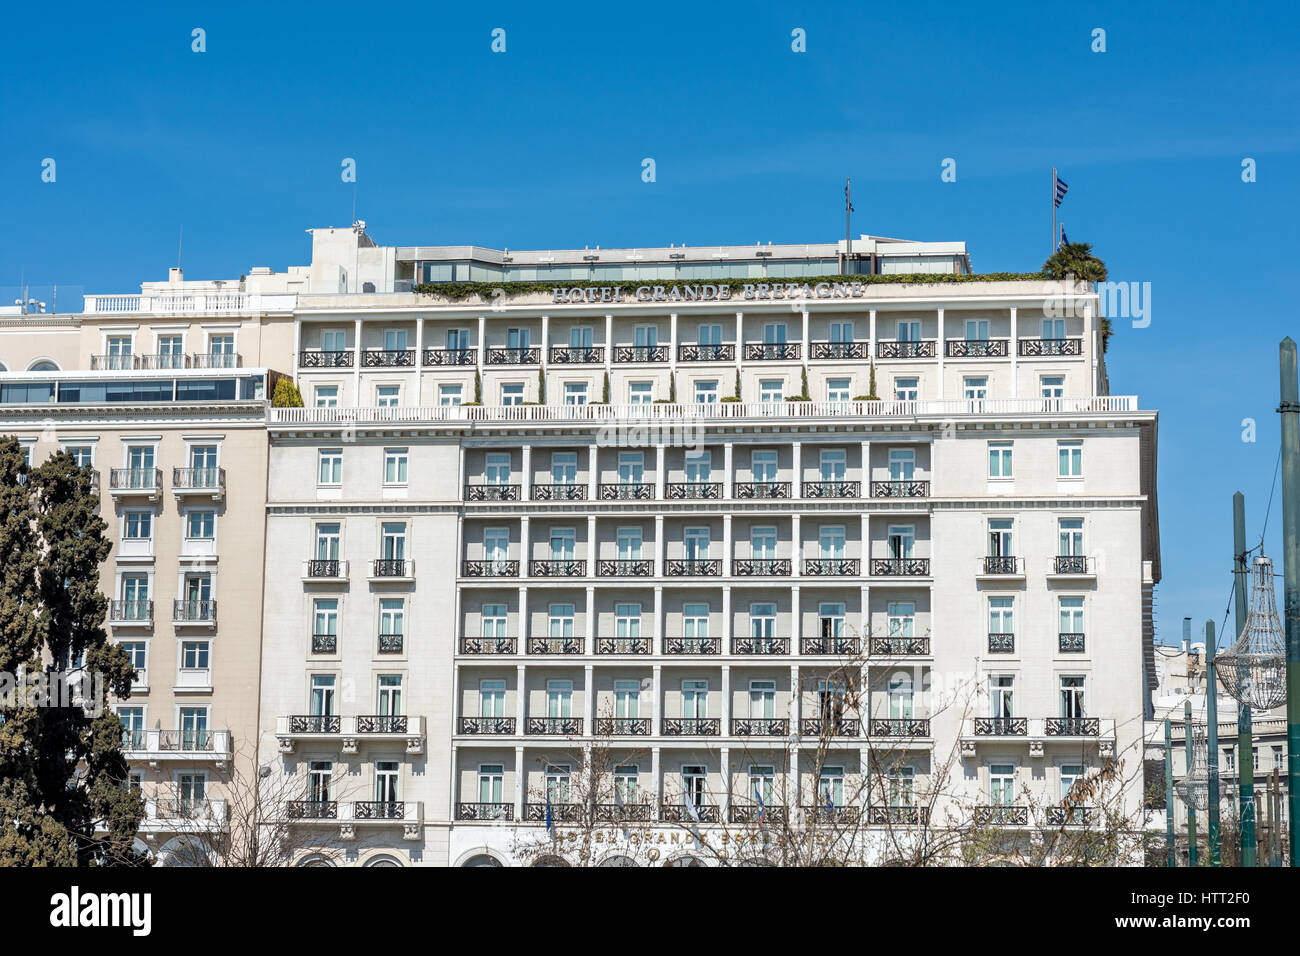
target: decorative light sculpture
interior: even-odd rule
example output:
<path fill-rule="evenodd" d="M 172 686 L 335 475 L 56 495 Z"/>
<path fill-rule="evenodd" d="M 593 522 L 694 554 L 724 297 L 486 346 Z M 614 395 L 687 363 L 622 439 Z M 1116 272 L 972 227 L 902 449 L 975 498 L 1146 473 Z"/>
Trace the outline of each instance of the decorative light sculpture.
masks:
<path fill-rule="evenodd" d="M 1205 724 L 1188 723 L 1185 728 L 1185 733 L 1191 735 L 1192 745 L 1192 764 L 1187 770 L 1182 780 L 1176 785 L 1179 795 L 1185 804 L 1199 811 L 1205 811 L 1209 804 L 1208 793 L 1208 747 Z"/>
<path fill-rule="evenodd" d="M 1271 560 L 1261 554 L 1254 562 L 1251 572 L 1251 590 L 1248 615 L 1245 626 L 1235 644 L 1228 650 L 1217 655 L 1215 662 L 1219 682 L 1228 694 L 1245 706 L 1262 711 L 1278 706 L 1286 700 L 1286 642 L 1284 629 L 1277 612 Z"/>

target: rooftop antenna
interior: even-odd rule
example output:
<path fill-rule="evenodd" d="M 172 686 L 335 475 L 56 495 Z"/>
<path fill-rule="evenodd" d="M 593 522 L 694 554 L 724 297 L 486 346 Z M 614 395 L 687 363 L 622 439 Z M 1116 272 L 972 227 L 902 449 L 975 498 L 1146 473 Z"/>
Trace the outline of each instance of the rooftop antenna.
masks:
<path fill-rule="evenodd" d="M 178 243 L 178 251 L 177 268 L 179 271 L 182 267 L 183 241 L 183 223 L 180 225 Z"/>

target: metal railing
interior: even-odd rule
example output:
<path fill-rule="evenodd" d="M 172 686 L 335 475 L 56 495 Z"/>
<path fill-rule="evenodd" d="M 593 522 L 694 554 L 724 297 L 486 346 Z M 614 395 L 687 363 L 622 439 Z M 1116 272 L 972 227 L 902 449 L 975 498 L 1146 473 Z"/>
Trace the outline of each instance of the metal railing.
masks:
<path fill-rule="evenodd" d="M 306 576 L 312 578 L 337 578 L 341 576 L 341 561 L 337 559 L 309 559 L 306 563 Z"/>
<path fill-rule="evenodd" d="M 792 561 L 787 558 L 764 558 L 760 559 L 750 558 L 733 558 L 732 573 L 736 576 L 790 576 Z"/>
<path fill-rule="evenodd" d="M 664 716 L 661 722 L 661 732 L 663 736 L 704 736 L 715 737 L 720 735 L 721 729 L 721 718 L 706 718 L 670 717 Z"/>
<path fill-rule="evenodd" d="M 1085 633 L 1072 633 L 1062 632 L 1058 634 L 1058 648 L 1060 653 L 1083 653 L 1085 650 Z"/>
<path fill-rule="evenodd" d="M 519 577 L 519 561 L 510 559 L 476 559 L 464 561 L 462 571 L 464 577 Z"/>
<path fill-rule="evenodd" d="M 1028 732 L 1028 719 L 1021 717 L 976 717 L 973 722 L 975 736 L 1026 736 Z"/>
<path fill-rule="evenodd" d="M 1021 338 L 1018 343 L 1019 355 L 1032 357 L 1049 356 L 1077 356 L 1082 354 L 1082 338 L 1048 339 Z"/>
<path fill-rule="evenodd" d="M 153 600 L 111 600 L 109 609 L 110 621 L 114 623 L 151 623 L 153 619 Z"/>
<path fill-rule="evenodd" d="M 805 737 L 840 736 L 848 736 L 855 737 L 860 736 L 861 721 L 857 718 L 847 718 L 843 717 L 823 718 L 803 718 L 800 722 L 800 734 Z"/>
<path fill-rule="evenodd" d="M 988 649 L 989 653 L 1014 653 L 1015 647 L 1015 637 L 1014 633 L 988 633 Z"/>
<path fill-rule="evenodd" d="M 1009 339 L 987 339 L 983 340 L 961 339 L 946 340 L 946 354 L 950 357 L 1006 357 L 1008 353 Z"/>
<path fill-rule="evenodd" d="M 518 642 L 516 637 L 462 637 L 460 641 L 460 653 L 466 655 L 513 655 L 517 653 Z"/>
<path fill-rule="evenodd" d="M 871 558 L 870 563 L 870 572 L 872 576 L 928 576 L 930 572 L 930 558 Z"/>
<path fill-rule="evenodd" d="M 801 353 L 800 343 L 749 343 L 744 345 L 744 357 L 746 361 L 761 361 L 798 360 Z"/>
<path fill-rule="evenodd" d="M 860 572 L 860 560 L 843 558 L 809 558 L 804 561 L 803 574 L 810 576 L 857 576 Z"/>
<path fill-rule="evenodd" d="M 377 578 L 385 577 L 390 578 L 403 578 L 409 576 L 410 563 L 406 559 L 400 558 L 382 558 L 371 561 L 371 576 Z"/>
<path fill-rule="evenodd" d="M 1010 805 L 994 804 L 996 805 L 975 806 L 974 811 L 974 821 L 977 826 L 1024 826 L 1028 824 L 1029 812 L 1027 807 Z"/>
<path fill-rule="evenodd" d="M 554 364 L 603 364 L 605 351 L 603 346 L 588 346 L 584 347 L 562 346 L 552 346 L 550 350 L 550 362 Z"/>
<path fill-rule="evenodd" d="M 651 719 L 643 717 L 597 717 L 595 732 L 597 736 L 648 736 L 651 731 Z"/>
<path fill-rule="evenodd" d="M 678 361 L 687 362 L 733 361 L 735 356 L 734 345 L 730 344 L 678 344 Z"/>
<path fill-rule="evenodd" d="M 554 637 L 542 636 L 540 637 L 529 637 L 527 643 L 527 654 L 532 655 L 577 655 L 584 653 L 584 638 L 575 636 L 565 637 Z"/>
<path fill-rule="evenodd" d="M 653 639 L 647 636 L 639 637 L 600 637 L 596 639 L 596 654 L 625 655 L 646 655 L 651 654 Z"/>
<path fill-rule="evenodd" d="M 466 484 L 465 489 L 465 501 L 520 501 L 520 484 Z"/>
<path fill-rule="evenodd" d="M 456 807 L 456 819 L 460 821 L 512 821 L 514 813 L 513 804 L 501 802 L 490 803 L 478 802 L 457 802 Z"/>
<path fill-rule="evenodd" d="M 530 575 L 534 577 L 586 577 L 587 562 L 582 559 L 535 559 L 530 562 Z"/>
<path fill-rule="evenodd" d="M 755 736 L 762 736 L 785 737 L 789 735 L 790 725 L 789 719 L 783 718 L 733 718 L 731 720 L 731 735 L 748 737 Z"/>
<path fill-rule="evenodd" d="M 321 654 L 332 654 L 337 653 L 337 634 L 331 633 L 312 634 L 312 653 Z"/>
<path fill-rule="evenodd" d="M 762 656 L 771 655 L 785 655 L 789 653 L 790 647 L 790 637 L 780 637 L 741 636 L 733 636 L 732 644 L 733 654 Z"/>
<path fill-rule="evenodd" d="M 178 599 L 173 601 L 173 621 L 191 623 L 214 623 L 217 611 L 217 604 L 215 600 L 200 600 Z"/>
<path fill-rule="evenodd" d="M 872 497 L 898 498 L 903 497 L 930 497 L 930 482 L 926 480 L 887 480 L 887 481 L 871 481 L 871 493 Z"/>
<path fill-rule="evenodd" d="M 664 653 L 670 655 L 716 655 L 721 653 L 721 637 L 669 637 L 664 639 Z"/>
<path fill-rule="evenodd" d="M 546 483 L 532 485 L 532 500 L 585 500 L 587 496 L 587 485 L 583 483 Z"/>
<path fill-rule="evenodd" d="M 530 735 L 549 735 L 575 736 L 583 734 L 583 719 L 579 717 L 527 717 L 526 722 L 526 733 Z"/>
<path fill-rule="evenodd" d="M 869 722 L 869 736 L 878 737 L 903 738 L 926 738 L 930 736 L 930 720 L 923 718 L 872 718 Z"/>
<path fill-rule="evenodd" d="M 919 341 L 877 341 L 877 357 L 883 359 L 930 358 L 936 357 L 936 344 L 934 340 L 923 340 Z"/>
<path fill-rule="evenodd" d="M 354 363 L 355 352 L 349 348 L 344 350 L 302 350 L 299 354 L 299 364 L 301 368 L 352 368 Z"/>
<path fill-rule="evenodd" d="M 225 491 L 225 469 L 217 467 L 188 467 L 186 468 L 173 468 L 173 490 Z"/>
<path fill-rule="evenodd" d="M 733 494 L 738 499 L 787 499 L 791 497 L 792 482 L 768 481 L 759 481 L 757 482 L 739 482 L 734 485 Z"/>
<path fill-rule="evenodd" d="M 720 559 L 711 559 L 671 558 L 665 560 L 665 575 L 670 576 L 697 577 L 701 576 L 712 577 L 721 575 L 722 563 Z"/>
<path fill-rule="evenodd" d="M 426 347 L 423 354 L 423 365 L 427 367 L 434 366 L 452 366 L 473 365 L 477 364 L 478 349 L 470 349 Z"/>
<path fill-rule="evenodd" d="M 664 362 L 668 361 L 669 353 L 668 345 L 656 345 L 654 346 L 616 346 L 614 353 L 614 363 L 641 363 Z"/>
<path fill-rule="evenodd" d="M 460 717 L 459 722 L 459 733 L 466 735 L 515 735 L 516 719 L 512 717 Z"/>
<path fill-rule="evenodd" d="M 654 483 L 642 482 L 616 482 L 614 483 L 601 483 L 598 487 L 599 496 L 601 500 L 651 500 L 654 496 Z"/>
<path fill-rule="evenodd" d="M 983 573 L 987 575 L 1019 575 L 1021 568 L 1021 559 L 1015 556 L 999 555 L 992 555 L 983 557 Z"/>
<path fill-rule="evenodd" d="M 540 347 L 524 347 L 506 348 L 496 347 L 488 348 L 486 357 L 488 365 L 507 365 L 540 364 Z"/>
<path fill-rule="evenodd" d="M 672 482 L 666 484 L 665 493 L 667 499 L 672 500 L 705 499 L 715 500 L 721 498 L 722 484 L 717 482 Z"/>
<path fill-rule="evenodd" d="M 869 639 L 869 654 L 873 656 L 928 656 L 930 652 L 930 637 L 906 637 L 896 636 L 878 637 L 874 636 Z"/>
<path fill-rule="evenodd" d="M 1053 574 L 1074 574 L 1081 575 L 1089 573 L 1089 558 L 1081 555 L 1056 555 L 1053 562 Z"/>
<path fill-rule="evenodd" d="M 855 636 L 811 636 L 801 638 L 801 653 L 805 655 L 828 655 L 851 656 L 858 654 L 860 649 L 860 639 Z"/>
<path fill-rule="evenodd" d="M 811 342 L 810 347 L 810 355 L 813 360 L 832 359 L 864 359 L 868 357 L 868 342 Z"/>
<path fill-rule="evenodd" d="M 384 367 L 414 367 L 416 355 L 415 349 L 365 349 L 362 353 L 362 365 L 367 368 Z"/>
<path fill-rule="evenodd" d="M 804 481 L 802 488 L 802 497 L 807 498 L 860 498 L 861 483 L 857 481 L 841 481 L 819 480 L 817 481 Z"/>
<path fill-rule="evenodd" d="M 650 576 L 653 572 L 653 561 L 649 559 L 602 559 L 597 562 L 597 576 L 621 577 L 636 576 Z"/>
<path fill-rule="evenodd" d="M 109 471 L 109 485 L 111 491 L 156 491 L 160 489 L 162 476 L 161 468 L 114 468 Z"/>

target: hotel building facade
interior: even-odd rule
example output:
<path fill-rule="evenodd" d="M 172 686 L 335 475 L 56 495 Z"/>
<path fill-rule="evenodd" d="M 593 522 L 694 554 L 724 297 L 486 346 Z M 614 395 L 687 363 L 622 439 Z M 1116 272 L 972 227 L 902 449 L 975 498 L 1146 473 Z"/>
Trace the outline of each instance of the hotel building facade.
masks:
<path fill-rule="evenodd" d="M 128 425 L 122 454 L 151 430 L 171 457 L 218 432 L 226 498 L 249 522 L 220 539 L 223 638 L 228 588 L 241 595 L 240 665 L 213 657 L 212 702 L 255 755 L 296 862 L 462 865 L 536 863 L 567 829 L 606 823 L 642 848 L 602 847 L 610 861 L 661 863 L 699 858 L 694 836 L 769 820 L 860 819 L 861 833 L 966 817 L 1013 832 L 1046 825 L 1071 783 L 1117 757 L 1133 767 L 1118 804 L 1139 812 L 1143 721 L 1154 680 L 1150 605 L 1159 574 L 1155 412 L 1109 390 L 1095 293 L 1039 279 L 971 279 L 965 244 L 869 239 L 826 245 L 510 252 L 468 247 L 380 247 L 356 227 L 313 231 L 313 264 L 281 273 L 255 268 L 238 283 L 146 283 L 140 296 L 87 297 L 85 315 L 13 317 L 18 330 L 64 323 L 83 331 L 58 368 L 111 352 L 105 330 L 134 328 L 141 342 L 175 325 L 190 337 L 237 325 L 263 383 L 240 430 L 214 406 L 185 412 L 212 420 Z M 264 408 L 278 373 L 294 377 L 305 407 Z M 113 407 L 78 408 L 78 426 L 107 437 Z M 14 332 L 0 354 L 10 369 L 30 367 L 28 340 Z M 124 537 L 104 585 L 123 601 Z M 135 382 L 154 369 L 134 366 L 94 373 Z M 188 613 L 189 578 L 178 572 L 177 607 Z M 883 280 L 888 273 L 942 275 L 932 282 Z M 124 514 L 129 504 L 107 488 L 104 507 Z M 231 474 L 234 436 L 249 462 Z M 149 675 L 173 666 L 150 649 Z M 587 778 L 598 752 L 605 783 Z M 44 372 L 6 373 L 6 386 Z"/>

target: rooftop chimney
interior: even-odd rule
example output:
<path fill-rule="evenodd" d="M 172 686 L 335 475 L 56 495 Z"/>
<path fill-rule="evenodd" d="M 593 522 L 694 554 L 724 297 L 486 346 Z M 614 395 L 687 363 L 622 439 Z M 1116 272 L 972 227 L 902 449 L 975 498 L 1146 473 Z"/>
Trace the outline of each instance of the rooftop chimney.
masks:
<path fill-rule="evenodd" d="M 169 268 L 168 284 L 178 284 L 182 282 L 183 276 L 183 270 L 179 267 Z"/>

